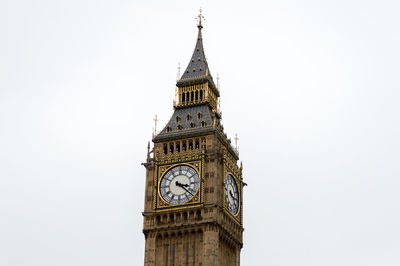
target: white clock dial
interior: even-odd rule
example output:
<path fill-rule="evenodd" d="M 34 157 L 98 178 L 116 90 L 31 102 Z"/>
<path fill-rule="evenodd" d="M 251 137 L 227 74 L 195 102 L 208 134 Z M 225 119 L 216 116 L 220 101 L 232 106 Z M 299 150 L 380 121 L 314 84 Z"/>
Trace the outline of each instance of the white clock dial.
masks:
<path fill-rule="evenodd" d="M 225 197 L 228 209 L 232 214 L 236 215 L 238 211 L 239 207 L 239 197 L 238 188 L 236 182 L 234 178 L 231 174 L 226 175 L 225 186 Z"/>
<path fill-rule="evenodd" d="M 173 204 L 182 204 L 190 200 L 197 192 L 199 188 L 199 176 L 195 169 L 189 166 L 185 165 L 180 165 L 172 168 L 165 173 L 161 180 L 159 190 L 162 197 L 166 202 Z"/>

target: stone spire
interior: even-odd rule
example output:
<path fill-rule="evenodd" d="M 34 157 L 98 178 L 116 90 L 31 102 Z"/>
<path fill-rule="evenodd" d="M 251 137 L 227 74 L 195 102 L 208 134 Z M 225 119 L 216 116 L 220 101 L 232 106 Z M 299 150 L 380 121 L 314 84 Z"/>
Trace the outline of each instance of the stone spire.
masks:
<path fill-rule="evenodd" d="M 198 30 L 198 34 L 194 51 L 192 55 L 188 65 L 186 69 L 180 78 L 177 83 L 178 86 L 186 85 L 190 83 L 200 83 L 206 81 L 208 81 L 214 85 L 213 79 L 209 70 L 208 64 L 206 58 L 203 45 L 202 30 L 203 26 L 202 22 L 204 18 L 201 13 L 201 8 L 200 13 L 198 17 L 198 25 L 197 23 Z"/>

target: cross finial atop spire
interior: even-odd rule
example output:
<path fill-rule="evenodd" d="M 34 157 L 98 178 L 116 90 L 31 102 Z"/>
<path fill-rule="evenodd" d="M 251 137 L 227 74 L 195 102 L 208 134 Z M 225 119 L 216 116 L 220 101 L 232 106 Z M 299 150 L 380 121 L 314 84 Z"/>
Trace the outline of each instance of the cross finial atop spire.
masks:
<path fill-rule="evenodd" d="M 154 137 L 157 133 L 157 122 L 159 121 L 157 117 L 157 115 L 155 115 L 155 118 L 153 120 L 155 123 L 153 134 Z"/>
<path fill-rule="evenodd" d="M 202 14 L 202 10 L 200 6 L 199 14 L 196 19 L 198 20 L 198 26 L 197 24 L 198 28 L 202 29 L 200 28 L 204 27 L 202 25 L 202 20 L 204 20 L 204 16 Z"/>
<path fill-rule="evenodd" d="M 235 148 L 238 152 L 238 141 L 239 139 L 236 133 L 235 135 L 235 139 L 234 137 L 235 142 L 235 146 L 236 146 Z"/>

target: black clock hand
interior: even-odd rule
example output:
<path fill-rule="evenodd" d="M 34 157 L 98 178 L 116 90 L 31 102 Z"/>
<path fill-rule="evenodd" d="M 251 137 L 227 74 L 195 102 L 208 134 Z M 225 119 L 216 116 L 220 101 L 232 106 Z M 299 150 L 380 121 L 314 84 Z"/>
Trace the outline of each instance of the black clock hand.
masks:
<path fill-rule="evenodd" d="M 186 186 L 189 186 L 186 184 L 182 184 L 177 181 L 176 180 L 176 185 L 182 188 L 193 196 L 195 195 L 187 189 L 186 190 Z"/>
<path fill-rule="evenodd" d="M 176 185 L 182 187 L 182 186 L 187 187 L 190 185 L 186 184 L 182 184 L 177 181 L 176 180 Z"/>
<path fill-rule="evenodd" d="M 232 192 L 233 191 L 229 191 L 230 196 L 235 200 L 237 200 L 236 197 L 235 198 Z"/>
<path fill-rule="evenodd" d="M 193 196 L 195 195 L 183 186 L 181 186 L 182 188 Z"/>

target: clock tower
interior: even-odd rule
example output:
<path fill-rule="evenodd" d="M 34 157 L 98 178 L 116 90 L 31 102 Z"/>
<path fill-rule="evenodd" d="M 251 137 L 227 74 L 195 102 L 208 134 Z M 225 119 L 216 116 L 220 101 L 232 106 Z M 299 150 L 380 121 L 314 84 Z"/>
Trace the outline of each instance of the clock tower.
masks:
<path fill-rule="evenodd" d="M 224 131 L 219 108 L 219 87 L 215 85 L 207 63 L 203 47 L 202 28 L 202 17 L 200 12 L 198 26 L 198 34 L 195 47 L 186 70 L 177 82 L 177 99 L 174 103 L 174 112 L 164 128 L 153 136 L 154 146 L 151 150 L 149 142 L 147 159 L 145 163 L 146 173 L 143 231 L 145 238 L 145 265 L 207 266 L 212 265 L 240 266 L 240 252 L 242 247 L 243 221 L 243 190 L 242 165 L 238 166 L 239 155 Z"/>

